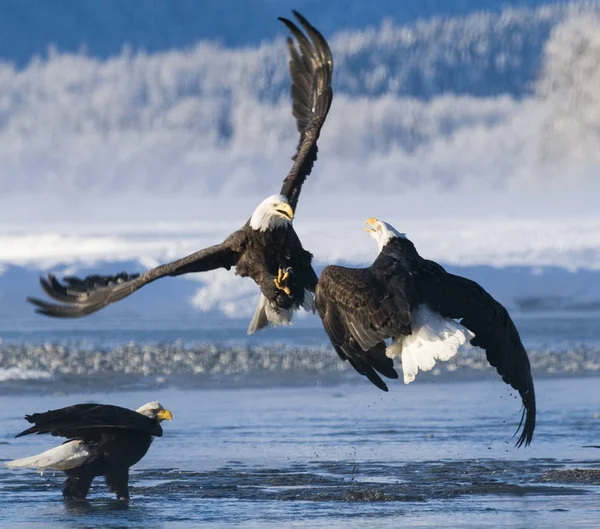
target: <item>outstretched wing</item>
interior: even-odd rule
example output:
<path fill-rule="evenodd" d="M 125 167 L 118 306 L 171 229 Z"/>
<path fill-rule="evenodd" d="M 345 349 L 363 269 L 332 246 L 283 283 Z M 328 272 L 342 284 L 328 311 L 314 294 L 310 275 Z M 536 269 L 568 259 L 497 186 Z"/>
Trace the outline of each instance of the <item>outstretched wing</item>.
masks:
<path fill-rule="evenodd" d="M 536 405 L 535 394 L 529 359 L 517 329 L 506 309 L 477 283 L 462 277 L 446 273 L 438 286 L 428 296 L 425 302 L 438 310 L 442 316 L 461 320 L 461 324 L 476 334 L 470 343 L 485 350 L 488 362 L 494 367 L 501 376 L 503 381 L 519 392 L 524 408 L 518 431 L 523 427 L 516 446 L 530 445 L 535 428 L 536 414 Z"/>
<path fill-rule="evenodd" d="M 78 318 L 95 312 L 130 295 L 137 290 L 158 279 L 167 276 L 176 276 L 189 273 L 209 271 L 218 268 L 228 269 L 236 265 L 244 246 L 245 234 L 243 230 L 236 231 L 221 244 L 209 247 L 173 262 L 156 267 L 140 275 L 123 273 L 116 276 L 88 276 L 83 279 L 68 277 L 63 285 L 52 275 L 40 279 L 41 286 L 48 296 L 62 304 L 49 303 L 35 298 L 27 298 L 29 302 L 37 307 L 36 312 L 49 316 L 64 318 Z"/>
<path fill-rule="evenodd" d="M 392 360 L 385 355 L 386 346 L 384 340 L 392 336 L 407 335 L 411 333 L 411 321 L 410 308 L 407 298 L 400 292 L 388 293 L 382 284 L 376 280 L 370 269 L 354 269 L 336 266 L 328 266 L 323 271 L 317 284 L 315 304 L 323 323 L 326 332 L 339 356 L 344 360 L 348 360 L 355 369 L 382 390 L 387 391 L 387 386 L 375 371 L 389 378 L 398 378 L 398 374 L 394 369 Z"/>
<path fill-rule="evenodd" d="M 16 437 L 32 434 L 50 433 L 54 436 L 90 440 L 99 438 L 103 432 L 114 429 L 139 431 L 156 436 L 162 436 L 162 429 L 158 422 L 135 411 L 118 406 L 97 404 L 79 404 L 55 410 L 25 416 L 27 421 L 35 425 L 20 433 Z"/>
<path fill-rule="evenodd" d="M 281 194 L 287 197 L 290 204 L 295 212 L 302 185 L 309 174 L 317 158 L 317 141 L 331 104 L 333 93 L 331 87 L 333 68 L 332 55 L 326 39 L 298 12 L 292 11 L 296 18 L 304 29 L 310 41 L 293 22 L 284 18 L 279 18 L 288 28 L 297 41 L 299 51 L 295 46 L 292 38 L 287 39 L 290 58 L 289 65 L 292 83 L 291 92 L 293 103 L 293 114 L 296 119 L 300 137 L 292 168 L 283 183 Z"/>

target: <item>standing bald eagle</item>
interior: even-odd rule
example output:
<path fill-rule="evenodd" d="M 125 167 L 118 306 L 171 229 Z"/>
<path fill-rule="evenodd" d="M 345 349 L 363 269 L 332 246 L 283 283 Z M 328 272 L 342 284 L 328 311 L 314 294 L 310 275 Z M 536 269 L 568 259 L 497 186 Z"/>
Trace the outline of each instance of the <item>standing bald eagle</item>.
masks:
<path fill-rule="evenodd" d="M 488 362 L 495 367 L 505 383 L 510 384 L 521 396 L 524 409 L 519 429 L 524 426 L 516 446 L 530 443 L 535 429 L 536 407 L 534 389 L 529 360 L 517 330 L 506 309 L 475 282 L 446 272 L 438 263 L 421 258 L 412 242 L 387 223 L 371 218 L 366 222 L 366 229 L 377 241 L 380 253 L 369 268 L 355 269 L 338 266 L 328 266 L 322 271 L 315 295 L 315 304 L 327 333 L 338 355 L 382 390 L 387 391 L 387 387 L 377 372 L 389 378 L 398 378 L 393 366 L 393 357 L 401 356 L 405 383 L 411 382 L 419 370 L 430 370 L 437 360 L 449 360 L 466 341 L 485 350 Z M 388 338 L 393 339 L 390 346 L 385 345 Z"/>
<path fill-rule="evenodd" d="M 62 495 L 66 498 L 85 499 L 94 477 L 104 476 L 109 489 L 116 494 L 118 499 L 129 500 L 128 482 L 129 476 L 129 468 L 141 460 L 147 452 L 154 437 L 161 437 L 163 433 L 160 423 L 164 420 L 172 420 L 172 414 L 157 402 L 150 402 L 135 411 L 116 406 L 97 404 L 81 404 L 26 416 L 26 420 L 35 425 L 15 436 L 50 433 L 54 436 L 64 437 L 68 439 L 65 443 L 40 454 L 6 463 L 9 468 L 35 468 L 41 471 L 48 469 L 64 471 L 67 476 Z"/>
<path fill-rule="evenodd" d="M 280 18 L 297 40 L 298 49 L 288 37 L 289 63 L 292 85 L 293 111 L 300 137 L 292 168 L 283 183 L 280 194 L 271 196 L 261 202 L 245 225 L 233 233 L 222 243 L 199 251 L 181 259 L 152 269 L 140 275 L 123 273 L 116 276 L 89 276 L 82 279 L 70 277 L 64 278 L 64 285 L 52 275 L 41 279 L 41 286 L 49 296 L 62 304 L 55 304 L 32 298 L 27 299 L 37 307 L 38 313 L 61 318 L 75 318 L 85 316 L 126 297 L 145 285 L 163 277 L 235 267 L 237 276 L 251 277 L 260 287 L 261 297 L 257 309 L 248 329 L 249 334 L 268 325 L 289 324 L 295 309 L 312 307 L 312 298 L 318 279 L 311 265 L 312 255 L 303 248 L 292 224 L 302 185 L 317 159 L 317 141 L 332 101 L 331 85 L 333 66 L 331 51 L 325 39 L 304 17 L 294 11 L 295 16 L 306 32 L 308 39 L 292 21 Z"/>

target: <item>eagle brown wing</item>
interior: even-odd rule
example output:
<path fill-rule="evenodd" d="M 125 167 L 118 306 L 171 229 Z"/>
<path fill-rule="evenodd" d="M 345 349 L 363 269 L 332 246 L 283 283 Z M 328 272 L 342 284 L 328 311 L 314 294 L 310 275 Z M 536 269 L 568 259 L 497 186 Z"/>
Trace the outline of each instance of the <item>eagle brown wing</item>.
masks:
<path fill-rule="evenodd" d="M 281 194 L 287 197 L 290 204 L 295 212 L 302 185 L 309 174 L 317 158 L 317 141 L 331 104 L 333 93 L 331 87 L 333 68 L 333 59 L 328 43 L 321 34 L 299 12 L 293 11 L 296 18 L 304 29 L 309 38 L 289 19 L 279 18 L 288 28 L 297 41 L 298 50 L 291 37 L 287 40 L 290 57 L 289 66 L 292 84 L 291 93 L 293 104 L 293 111 L 300 137 L 296 153 L 293 158 L 294 163 L 282 186 Z"/>
<path fill-rule="evenodd" d="M 40 279 L 41 286 L 48 296 L 62 304 L 49 303 L 35 298 L 27 298 L 28 301 L 37 307 L 36 312 L 49 316 L 61 318 L 76 318 L 86 316 L 128 296 L 149 283 L 166 276 L 174 276 L 223 268 L 229 269 L 236 265 L 243 249 L 246 235 L 244 230 L 239 230 L 228 237 L 223 243 L 209 247 L 172 262 L 154 268 L 140 275 L 123 273 L 116 276 L 88 276 L 82 279 L 70 277 L 62 284 L 52 275 Z"/>
<path fill-rule="evenodd" d="M 109 430 L 134 430 L 156 436 L 162 436 L 162 429 L 157 421 L 132 410 L 118 406 L 98 404 L 79 404 L 63 408 L 25 416 L 26 420 L 35 425 L 20 433 L 16 437 L 32 434 L 40 434 L 49 433 L 54 436 L 65 437 L 69 439 L 76 438 L 86 440 L 98 439 L 105 432 Z"/>
<path fill-rule="evenodd" d="M 442 267 L 431 261 L 424 260 L 421 272 L 427 276 L 426 281 L 428 285 L 424 301 L 433 309 L 437 310 L 444 317 L 460 320 L 461 324 L 473 332 L 475 336 L 470 343 L 485 350 L 488 362 L 495 368 L 505 382 L 519 392 L 523 406 L 523 412 L 518 431 L 522 430 L 516 446 L 530 445 L 534 432 L 536 419 L 536 403 L 534 387 L 529 359 L 517 329 L 507 310 L 477 283 L 466 278 L 445 272 Z"/>
<path fill-rule="evenodd" d="M 394 369 L 392 360 L 385 355 L 386 345 L 384 339 L 391 337 L 411 334 L 411 318 L 409 302 L 401 292 L 388 292 L 383 284 L 377 279 L 369 268 L 355 269 L 337 266 L 328 266 L 323 270 L 317 286 L 315 303 L 326 332 L 339 356 L 344 360 L 348 360 L 355 369 L 382 390 L 387 391 L 387 386 L 375 371 L 389 378 L 398 378 L 398 374 Z"/>

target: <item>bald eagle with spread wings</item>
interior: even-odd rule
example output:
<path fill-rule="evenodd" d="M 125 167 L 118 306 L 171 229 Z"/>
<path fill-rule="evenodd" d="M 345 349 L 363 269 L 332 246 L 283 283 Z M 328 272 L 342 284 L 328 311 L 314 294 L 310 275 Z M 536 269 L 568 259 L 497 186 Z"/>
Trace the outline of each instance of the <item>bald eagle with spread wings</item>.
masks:
<path fill-rule="evenodd" d="M 37 307 L 38 313 L 61 318 L 76 318 L 90 314 L 124 298 L 146 285 L 163 277 L 235 267 L 237 275 L 252 278 L 260 287 L 261 295 L 258 307 L 248 329 L 249 334 L 267 326 L 290 323 L 294 310 L 311 308 L 318 277 L 312 267 L 312 255 L 304 249 L 292 225 L 301 189 L 317 158 L 317 142 L 332 101 L 331 83 L 333 70 L 333 61 L 330 49 L 324 37 L 301 15 L 294 10 L 295 17 L 304 29 L 305 34 L 290 20 L 280 18 L 295 39 L 288 38 L 289 62 L 293 111 L 300 137 L 292 168 L 283 183 L 280 194 L 270 196 L 258 205 L 248 222 L 221 243 L 204 249 L 176 261 L 156 267 L 140 275 L 124 273 L 114 276 L 65 277 L 62 283 L 51 274 L 39 281 L 46 294 L 61 304 L 51 303 L 34 298 L 27 299 Z"/>
<path fill-rule="evenodd" d="M 401 357 L 405 384 L 411 382 L 419 370 L 427 371 L 433 368 L 437 360 L 449 360 L 466 341 L 485 350 L 488 362 L 497 370 L 503 381 L 519 392 L 523 405 L 518 446 L 530 444 L 535 427 L 536 403 L 529 359 L 516 328 L 506 309 L 479 285 L 471 280 L 446 272 L 439 264 L 422 258 L 411 241 L 387 223 L 371 218 L 365 227 L 378 243 L 380 253 L 370 267 L 359 269 L 328 265 L 322 272 L 315 294 L 315 304 L 325 329 L 338 355 L 383 391 L 388 389 L 380 374 L 389 378 L 399 378 L 393 363 L 393 357 Z M 388 346 L 385 339 L 393 339 Z"/>

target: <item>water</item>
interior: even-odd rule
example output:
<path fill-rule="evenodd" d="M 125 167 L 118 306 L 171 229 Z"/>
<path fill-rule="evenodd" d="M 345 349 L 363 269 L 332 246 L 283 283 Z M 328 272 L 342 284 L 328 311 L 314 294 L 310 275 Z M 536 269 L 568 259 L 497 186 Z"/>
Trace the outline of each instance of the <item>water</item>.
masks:
<path fill-rule="evenodd" d="M 203 322 L 203 314 L 193 313 L 186 319 L 181 318 L 176 321 L 167 319 L 158 320 L 152 316 L 133 319 L 119 319 L 98 323 L 93 319 L 69 320 L 58 320 L 36 317 L 28 318 L 9 327 L 0 323 L 0 336 L 3 344 L 28 344 L 56 343 L 80 347 L 99 347 L 108 348 L 131 342 L 147 344 L 166 343 L 178 341 L 188 344 L 201 344 L 214 343 L 226 345 L 267 345 L 280 342 L 291 346 L 321 346 L 329 341 L 317 317 L 296 322 L 290 327 L 278 327 L 247 336 L 248 319 Z M 529 314 L 516 313 L 513 317 L 524 343 L 528 349 L 538 349 L 563 351 L 576 346 L 600 347 L 600 316 L 598 312 L 565 312 L 561 311 Z"/>
<path fill-rule="evenodd" d="M 173 422 L 165 425 L 165 434 L 131 473 L 132 501 L 128 507 L 112 500 L 100 479 L 96 482 L 86 503 L 66 504 L 60 498 L 62 475 L 0 469 L 0 489 L 3 500 L 0 527 L 345 527 L 396 527 L 400 524 L 411 527 L 596 527 L 600 516 L 600 450 L 585 446 L 600 444 L 600 395 L 597 378 L 538 379 L 539 422 L 533 444 L 527 449 L 513 448 L 519 401 L 500 380 L 427 382 L 393 386 L 389 394 L 382 394 L 366 383 L 292 388 L 168 389 L 135 392 L 31 395 L 19 394 L 4 396 L 0 407 L 2 459 L 9 459 L 37 453 L 57 443 L 48 435 L 12 439 L 25 425 L 23 414 L 90 400 L 136 407 L 156 397 L 175 414 Z"/>

